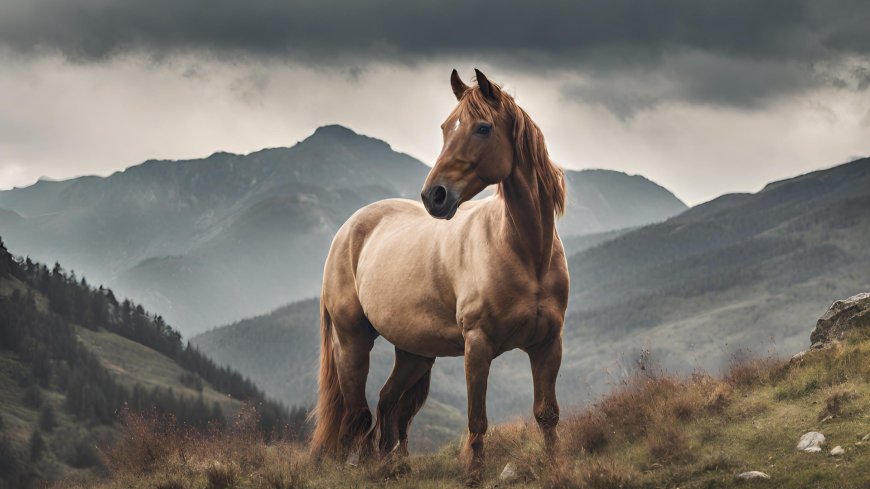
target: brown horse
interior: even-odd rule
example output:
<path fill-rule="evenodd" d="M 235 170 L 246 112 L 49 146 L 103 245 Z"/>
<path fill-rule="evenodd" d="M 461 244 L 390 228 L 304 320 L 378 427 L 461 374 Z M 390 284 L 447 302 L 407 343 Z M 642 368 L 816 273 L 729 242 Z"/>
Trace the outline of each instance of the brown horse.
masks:
<path fill-rule="evenodd" d="M 534 384 L 534 415 L 542 431 L 547 449 L 553 454 L 558 440 L 555 430 L 560 415 L 554 389 L 562 355 L 562 326 L 568 298 L 569 277 L 564 252 L 554 224 L 566 204 L 563 172 L 550 161 L 540 129 L 512 98 L 476 69 L 477 87 L 466 87 L 454 69 L 450 83 L 459 102 L 442 126 L 444 148 L 424 184 L 421 203 L 399 199 L 380 201 L 357 211 L 337 232 L 326 260 L 321 301 L 322 343 L 316 425 L 312 442 L 314 453 L 338 456 L 363 453 L 376 446 L 380 454 L 407 454 L 408 427 L 428 395 L 431 368 L 436 357 L 464 355 L 468 398 L 468 477 L 478 482 L 483 459 L 483 437 L 487 430 L 486 401 L 487 382 L 491 361 L 505 351 L 520 348 L 529 354 Z M 365 395 L 370 350 L 379 334 L 395 346 L 396 356 L 392 374 L 380 392 L 375 428 Z M 496 195 L 478 201 L 469 200 L 492 183 L 498 185 Z"/>

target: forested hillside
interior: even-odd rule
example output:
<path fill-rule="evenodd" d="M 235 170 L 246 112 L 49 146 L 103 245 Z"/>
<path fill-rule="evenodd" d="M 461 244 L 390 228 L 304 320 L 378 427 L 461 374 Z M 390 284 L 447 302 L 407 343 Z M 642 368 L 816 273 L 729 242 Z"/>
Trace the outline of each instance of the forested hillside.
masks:
<path fill-rule="evenodd" d="M 304 409 L 289 411 L 282 405 L 267 399 L 252 382 L 228 367 L 220 367 L 189 344 L 183 345 L 180 334 L 161 319 L 128 300 L 118 302 L 111 290 L 90 286 L 85 279 L 65 272 L 58 263 L 52 269 L 30 260 L 16 261 L 0 243 L 0 418 L 0 478 L 7 487 L 23 487 L 72 472 L 97 469 L 101 463 L 97 447 L 111 442 L 117 435 L 116 427 L 122 407 L 137 411 L 155 410 L 172 416 L 180 426 L 203 429 L 212 424 L 221 425 L 247 402 L 256 407 L 261 428 L 267 433 L 304 433 Z M 107 361 L 114 357 L 134 357 L 137 361 L 125 365 L 123 359 Z M 170 372 L 162 376 L 153 371 Z"/>

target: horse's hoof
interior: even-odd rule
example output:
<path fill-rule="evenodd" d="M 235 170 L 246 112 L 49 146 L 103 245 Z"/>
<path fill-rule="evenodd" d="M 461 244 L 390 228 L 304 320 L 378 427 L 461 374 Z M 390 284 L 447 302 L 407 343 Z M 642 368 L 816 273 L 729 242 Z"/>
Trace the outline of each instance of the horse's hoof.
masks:
<path fill-rule="evenodd" d="M 360 457 L 359 451 L 355 451 L 350 454 L 349 455 L 346 461 L 346 465 L 353 467 L 355 467 L 359 465 Z"/>
<path fill-rule="evenodd" d="M 481 479 L 478 477 L 467 477 L 464 481 L 464 486 L 470 488 L 477 488 L 481 486 Z"/>
<path fill-rule="evenodd" d="M 401 477 L 411 472 L 411 465 L 404 459 L 387 458 L 382 465 L 379 471 L 379 475 L 381 479 L 386 481 L 393 480 L 397 480 Z"/>

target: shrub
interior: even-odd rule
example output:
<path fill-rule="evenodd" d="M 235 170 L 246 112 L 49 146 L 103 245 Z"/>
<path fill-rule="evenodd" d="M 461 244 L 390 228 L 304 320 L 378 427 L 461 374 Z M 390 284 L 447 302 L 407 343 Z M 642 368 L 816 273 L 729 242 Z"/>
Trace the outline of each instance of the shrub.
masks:
<path fill-rule="evenodd" d="M 205 473 L 209 489 L 229 489 L 235 486 L 236 482 L 239 477 L 239 471 L 236 465 L 231 463 L 223 464 L 219 462 L 215 462 L 206 469 Z"/>
<path fill-rule="evenodd" d="M 179 451 L 184 443 L 184 435 L 177 427 L 176 420 L 172 415 L 160 414 L 155 411 L 139 413 L 125 407 L 120 414 L 122 429 L 122 435 L 120 441 L 111 449 L 106 452 L 106 456 L 109 467 L 114 471 L 123 472 L 150 471 L 157 467 L 160 463 Z"/>

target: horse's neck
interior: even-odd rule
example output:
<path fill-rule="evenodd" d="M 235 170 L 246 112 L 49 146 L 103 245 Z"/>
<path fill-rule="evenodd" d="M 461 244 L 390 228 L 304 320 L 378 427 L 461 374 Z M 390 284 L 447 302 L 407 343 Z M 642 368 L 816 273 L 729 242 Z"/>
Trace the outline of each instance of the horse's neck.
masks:
<path fill-rule="evenodd" d="M 555 216 L 553 203 L 543 196 L 537 180 L 531 169 L 521 169 L 518 164 L 509 177 L 502 182 L 502 195 L 504 203 L 504 212 L 503 231 L 506 239 L 512 247 L 535 271 L 540 278 L 549 268 L 555 239 Z"/>

